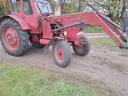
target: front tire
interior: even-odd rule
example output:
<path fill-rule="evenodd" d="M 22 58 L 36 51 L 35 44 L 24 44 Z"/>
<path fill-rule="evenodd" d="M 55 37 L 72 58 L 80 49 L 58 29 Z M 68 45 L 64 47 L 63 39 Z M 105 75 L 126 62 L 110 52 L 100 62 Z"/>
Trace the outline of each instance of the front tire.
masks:
<path fill-rule="evenodd" d="M 84 35 L 79 35 L 78 37 L 80 44 L 79 46 L 73 45 L 73 49 L 76 55 L 80 56 L 84 56 L 88 55 L 88 52 L 89 54 L 91 47 L 90 49 L 90 44 L 87 39 Z"/>
<path fill-rule="evenodd" d="M 71 62 L 71 54 L 72 56 L 71 50 L 67 42 L 63 40 L 59 40 L 61 41 L 56 41 L 53 47 L 53 55 L 55 63 L 60 67 L 64 68 L 68 66 Z"/>
<path fill-rule="evenodd" d="M 5 19 L 5 21 L 4 19 L 0 25 L 0 35 L 1 43 L 6 52 L 10 55 L 15 56 L 20 56 L 26 53 L 31 46 L 29 39 L 29 36 L 27 32 L 22 30 L 19 24 L 13 20 L 11 19 Z"/>

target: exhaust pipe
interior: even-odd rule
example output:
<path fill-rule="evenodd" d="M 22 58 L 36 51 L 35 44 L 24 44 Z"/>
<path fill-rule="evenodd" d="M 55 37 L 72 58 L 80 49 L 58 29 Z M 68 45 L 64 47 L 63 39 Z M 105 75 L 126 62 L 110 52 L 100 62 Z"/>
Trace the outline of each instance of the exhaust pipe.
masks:
<path fill-rule="evenodd" d="M 60 16 L 61 14 L 61 7 L 60 0 L 55 0 L 56 3 L 55 8 L 55 14 L 54 12 L 55 16 Z"/>

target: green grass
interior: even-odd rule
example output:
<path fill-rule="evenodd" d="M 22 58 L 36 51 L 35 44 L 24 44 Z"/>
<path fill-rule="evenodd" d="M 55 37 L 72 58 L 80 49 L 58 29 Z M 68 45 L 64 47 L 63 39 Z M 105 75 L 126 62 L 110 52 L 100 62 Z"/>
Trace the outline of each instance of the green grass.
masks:
<path fill-rule="evenodd" d="M 0 9 L 0 17 L 3 16 L 4 13 L 3 10 Z"/>
<path fill-rule="evenodd" d="M 115 42 L 110 39 L 112 38 L 97 38 L 95 39 L 90 39 L 90 43 L 96 45 L 104 45 L 102 46 L 106 45 L 105 46 L 113 47 L 117 47 L 115 43 L 113 43 Z"/>
<path fill-rule="evenodd" d="M 37 68 L 33 66 L 22 65 L 16 64 L 11 64 L 3 62 L 0 62 L 0 96 L 99 96 L 94 90 L 84 83 L 82 83 L 70 80 L 65 79 L 62 77 L 58 75 L 53 72 L 51 72 L 44 70 L 40 68 Z"/>
<path fill-rule="evenodd" d="M 88 26 L 90 27 L 86 27 L 84 30 L 85 33 L 101 33 L 105 31 L 101 28 L 96 26 Z"/>

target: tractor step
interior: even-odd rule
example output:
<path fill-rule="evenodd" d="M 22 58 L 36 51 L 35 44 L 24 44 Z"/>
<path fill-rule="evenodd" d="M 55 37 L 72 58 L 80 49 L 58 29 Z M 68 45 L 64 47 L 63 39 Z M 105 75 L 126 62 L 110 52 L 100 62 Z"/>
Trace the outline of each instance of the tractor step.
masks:
<path fill-rule="evenodd" d="M 40 42 L 40 44 L 47 45 L 49 44 L 51 40 L 47 39 L 41 39 Z"/>

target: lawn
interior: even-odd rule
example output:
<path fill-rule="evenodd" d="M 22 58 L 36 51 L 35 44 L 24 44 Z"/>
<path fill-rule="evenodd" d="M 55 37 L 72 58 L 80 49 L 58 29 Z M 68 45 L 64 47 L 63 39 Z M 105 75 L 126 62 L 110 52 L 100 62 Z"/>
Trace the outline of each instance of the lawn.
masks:
<path fill-rule="evenodd" d="M 90 27 L 86 27 L 83 31 L 86 33 L 103 33 L 104 31 L 101 27 L 95 26 L 88 26 Z"/>
<path fill-rule="evenodd" d="M 94 39 L 89 39 L 90 43 L 94 45 L 100 45 L 112 47 L 117 47 L 115 43 L 114 44 L 114 40 L 113 42 L 111 38 L 96 38 Z"/>
<path fill-rule="evenodd" d="M 40 68 L 34 67 L 30 65 L 29 66 L 25 65 L 16 64 L 12 64 L 5 62 L 0 62 L 0 96 L 99 96 L 93 89 L 86 84 L 81 82 L 77 82 L 69 79 L 69 80 L 66 79 L 59 75 L 54 73 L 55 72 L 50 72 L 46 70 L 44 70 Z"/>

